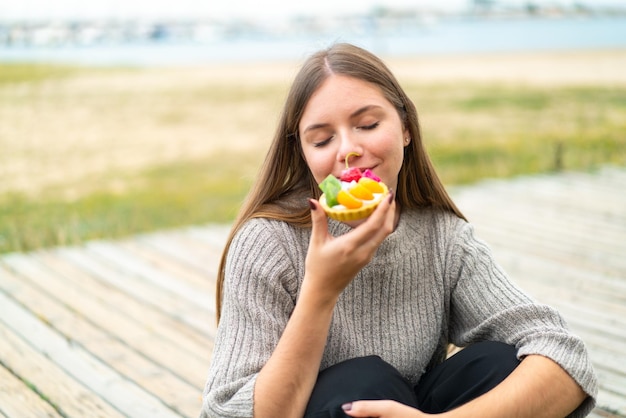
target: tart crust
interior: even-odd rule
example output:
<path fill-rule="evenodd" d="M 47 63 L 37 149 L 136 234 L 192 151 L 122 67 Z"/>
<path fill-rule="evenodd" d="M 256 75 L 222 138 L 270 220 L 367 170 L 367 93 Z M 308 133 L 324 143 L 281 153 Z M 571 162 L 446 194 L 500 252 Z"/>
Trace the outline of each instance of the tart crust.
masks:
<path fill-rule="evenodd" d="M 327 216 L 338 221 L 353 221 L 362 219 L 368 217 L 376 208 L 382 200 L 388 193 L 388 188 L 382 181 L 380 184 L 383 188 L 383 192 L 378 195 L 374 201 L 366 203 L 364 203 L 362 207 L 354 209 L 347 209 L 343 208 L 339 209 L 333 209 L 327 205 L 325 195 L 322 194 L 319 201 Z"/>

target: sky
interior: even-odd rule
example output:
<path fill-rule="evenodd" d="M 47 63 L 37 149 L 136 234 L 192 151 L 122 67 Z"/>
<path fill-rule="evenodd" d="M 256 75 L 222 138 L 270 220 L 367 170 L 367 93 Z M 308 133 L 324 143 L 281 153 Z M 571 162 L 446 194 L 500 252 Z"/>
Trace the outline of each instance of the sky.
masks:
<path fill-rule="evenodd" d="M 0 20 L 45 19 L 108 18 L 164 18 L 212 17 L 220 19 L 235 18 L 251 18 L 264 19 L 281 18 L 298 14 L 312 15 L 337 14 L 352 12 L 366 12 L 378 5 L 383 4 L 388 7 L 421 7 L 439 10 L 452 11 L 467 9 L 472 0 L 346 0 L 342 1 L 332 0 L 296 1 L 272 0 L 118 0 L 0 0 Z M 537 4 L 551 4 L 570 5 L 576 2 L 597 5 L 613 5 L 626 7 L 626 0 L 532 0 Z M 498 0 L 502 4 L 525 4 L 530 0 Z"/>

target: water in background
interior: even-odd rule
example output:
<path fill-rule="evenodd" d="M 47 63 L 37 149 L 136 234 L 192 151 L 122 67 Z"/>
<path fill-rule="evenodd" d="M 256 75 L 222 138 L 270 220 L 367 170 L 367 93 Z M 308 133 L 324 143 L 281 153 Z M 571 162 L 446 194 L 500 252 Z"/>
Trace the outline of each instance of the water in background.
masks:
<path fill-rule="evenodd" d="M 0 61 L 47 62 L 93 65 L 121 65 L 140 66 L 191 65 L 221 62 L 241 62 L 262 60 L 301 59 L 313 51 L 337 41 L 351 42 L 364 47 L 378 54 L 390 56 L 491 52 L 626 48 L 626 16 L 601 17 L 514 19 L 451 19 L 429 22 L 413 27 L 403 27 L 397 30 L 382 30 L 374 28 L 356 33 L 348 30 L 322 34 L 296 34 L 292 36 L 244 35 L 201 42 L 185 41 L 136 42 L 126 43 L 104 43 L 86 46 L 66 46 L 52 47 L 30 46 L 0 46 Z"/>

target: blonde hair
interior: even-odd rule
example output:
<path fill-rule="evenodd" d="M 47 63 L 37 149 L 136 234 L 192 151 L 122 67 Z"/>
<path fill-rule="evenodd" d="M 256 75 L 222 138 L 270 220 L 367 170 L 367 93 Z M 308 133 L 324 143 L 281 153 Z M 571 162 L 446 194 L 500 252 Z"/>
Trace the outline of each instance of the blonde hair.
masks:
<path fill-rule="evenodd" d="M 216 310 L 218 323 L 220 318 L 226 258 L 232 239 L 241 226 L 250 219 L 260 217 L 281 220 L 298 227 L 311 227 L 310 208 L 306 199 L 310 197 L 318 198 L 321 193 L 304 159 L 298 133 L 298 126 L 308 100 L 327 77 L 336 74 L 353 77 L 377 85 L 387 100 L 395 107 L 409 132 L 411 141 L 404 151 L 404 160 L 399 173 L 397 189 L 395 193 L 397 203 L 403 208 L 438 207 L 452 212 L 460 217 L 465 218 L 450 198 L 437 175 L 422 143 L 416 108 L 382 60 L 366 50 L 350 44 L 340 43 L 311 55 L 303 64 L 288 93 L 274 137 L 259 173 L 235 220 L 220 262 L 216 288 Z"/>

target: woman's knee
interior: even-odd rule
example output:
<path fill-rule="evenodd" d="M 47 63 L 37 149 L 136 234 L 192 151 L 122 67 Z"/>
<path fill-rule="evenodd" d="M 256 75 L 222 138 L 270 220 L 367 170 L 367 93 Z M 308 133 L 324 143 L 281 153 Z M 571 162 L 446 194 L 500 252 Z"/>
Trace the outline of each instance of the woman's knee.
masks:
<path fill-rule="evenodd" d="M 464 354 L 458 358 L 467 364 L 469 359 L 469 369 L 482 375 L 486 375 L 495 380 L 496 385 L 503 380 L 518 366 L 520 362 L 517 357 L 517 349 L 513 346 L 500 342 L 486 341 L 471 345 L 457 354 Z M 466 356 L 468 359 L 462 359 Z"/>
<path fill-rule="evenodd" d="M 492 389 L 503 381 L 519 364 L 515 347 L 499 342 L 480 342 L 463 349 L 423 376 L 416 388 L 419 407 L 425 412 L 438 413 L 447 411 L 468 402 Z"/>
<path fill-rule="evenodd" d="M 415 394 L 409 382 L 392 366 L 377 356 L 367 356 L 347 360 L 332 366 L 320 372 L 307 407 L 305 417 L 345 417 L 341 408 L 342 404 L 356 400 L 367 399 L 392 399 L 412 406 L 416 406 Z"/>

